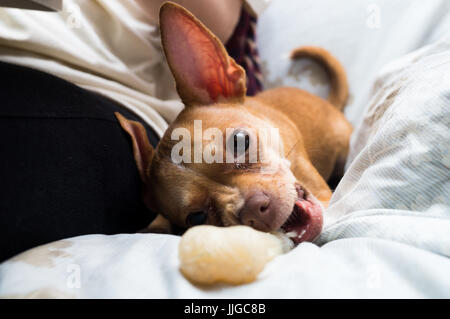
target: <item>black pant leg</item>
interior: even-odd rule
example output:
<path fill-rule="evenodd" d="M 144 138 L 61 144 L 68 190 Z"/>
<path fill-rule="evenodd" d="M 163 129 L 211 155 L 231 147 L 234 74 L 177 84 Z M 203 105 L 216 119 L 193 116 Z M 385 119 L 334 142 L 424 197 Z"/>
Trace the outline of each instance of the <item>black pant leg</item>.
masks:
<path fill-rule="evenodd" d="M 132 154 L 131 140 L 121 128 L 114 115 L 116 110 L 130 119 L 140 121 L 146 127 L 151 143 L 155 146 L 158 140 L 157 135 L 137 116 L 109 99 L 80 88 L 68 82 L 48 74 L 27 68 L 0 62 L 0 261 L 33 247 L 59 239 L 86 234 L 109 234 L 134 232 L 146 226 L 155 217 L 143 204 L 140 197 L 141 185 L 138 172 Z"/>

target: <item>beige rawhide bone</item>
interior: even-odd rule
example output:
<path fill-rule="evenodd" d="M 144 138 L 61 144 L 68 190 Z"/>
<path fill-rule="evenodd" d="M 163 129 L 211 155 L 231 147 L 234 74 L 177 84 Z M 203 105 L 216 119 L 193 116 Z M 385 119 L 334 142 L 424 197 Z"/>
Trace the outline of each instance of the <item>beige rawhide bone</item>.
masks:
<path fill-rule="evenodd" d="M 223 283 L 237 285 L 254 281 L 267 263 L 275 257 L 292 249 L 293 245 L 291 240 L 280 233 L 274 234 L 261 232 L 247 226 L 218 227 L 206 225 L 192 227 L 183 235 L 179 244 L 180 270 L 187 279 L 196 284 L 210 285 L 217 283 Z"/>

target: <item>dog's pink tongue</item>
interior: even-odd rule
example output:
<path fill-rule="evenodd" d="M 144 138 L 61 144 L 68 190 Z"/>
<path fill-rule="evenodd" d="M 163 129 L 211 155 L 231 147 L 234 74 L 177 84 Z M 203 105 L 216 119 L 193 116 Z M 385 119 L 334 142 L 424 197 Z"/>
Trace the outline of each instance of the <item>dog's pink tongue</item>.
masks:
<path fill-rule="evenodd" d="M 297 222 L 290 225 L 286 231 L 289 232 L 296 232 L 297 236 L 291 239 L 297 244 L 298 244 L 304 241 L 313 241 L 321 232 L 323 223 L 322 208 L 318 200 L 311 196 L 306 200 L 298 200 L 295 204 L 298 208 L 300 212 L 300 215 Z"/>

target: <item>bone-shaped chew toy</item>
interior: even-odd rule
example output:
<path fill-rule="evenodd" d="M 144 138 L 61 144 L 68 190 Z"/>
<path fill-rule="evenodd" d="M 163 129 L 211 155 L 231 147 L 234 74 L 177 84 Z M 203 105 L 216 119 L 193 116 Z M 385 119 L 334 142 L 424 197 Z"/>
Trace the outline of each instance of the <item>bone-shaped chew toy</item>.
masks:
<path fill-rule="evenodd" d="M 206 225 L 192 227 L 183 235 L 179 244 L 180 270 L 187 279 L 196 284 L 208 285 L 218 283 L 224 283 L 236 285 L 254 281 L 267 263 L 275 257 L 292 249 L 294 243 L 287 237 L 280 233 L 273 234 L 261 232 L 247 226 L 218 227 Z"/>

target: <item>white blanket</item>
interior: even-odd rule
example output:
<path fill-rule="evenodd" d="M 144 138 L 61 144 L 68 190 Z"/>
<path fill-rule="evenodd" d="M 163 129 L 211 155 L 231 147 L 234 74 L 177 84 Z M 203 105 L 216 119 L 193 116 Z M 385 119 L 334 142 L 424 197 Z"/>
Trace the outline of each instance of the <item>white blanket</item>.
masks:
<path fill-rule="evenodd" d="M 310 45 L 320 46 L 330 51 L 344 65 L 350 85 L 350 97 L 344 113 L 355 127 L 363 115 L 369 98 L 372 94 L 373 83 L 381 68 L 386 64 L 425 45 L 432 43 L 450 33 L 450 1 L 444 0 L 365 0 L 274 0 L 258 21 L 258 46 L 263 63 L 264 81 L 267 88 L 283 85 L 296 86 L 323 97 L 327 95 L 329 81 L 325 73 L 308 61 L 290 62 L 289 55 L 291 50 L 299 46 Z"/>
<path fill-rule="evenodd" d="M 223 298 L 313 298 L 318 297 L 341 298 L 450 297 L 450 70 L 450 37 L 436 42 L 389 64 L 381 72 L 372 88 L 372 93 L 363 118 L 353 137 L 347 172 L 338 187 L 326 212 L 324 233 L 313 243 L 303 243 L 288 253 L 273 260 L 254 283 L 236 287 L 223 286 L 206 289 L 191 285 L 178 271 L 177 246 L 180 238 L 171 235 L 141 234 L 107 236 L 93 235 L 68 239 L 30 250 L 0 265 L 0 297 L 123 298 Z"/>

